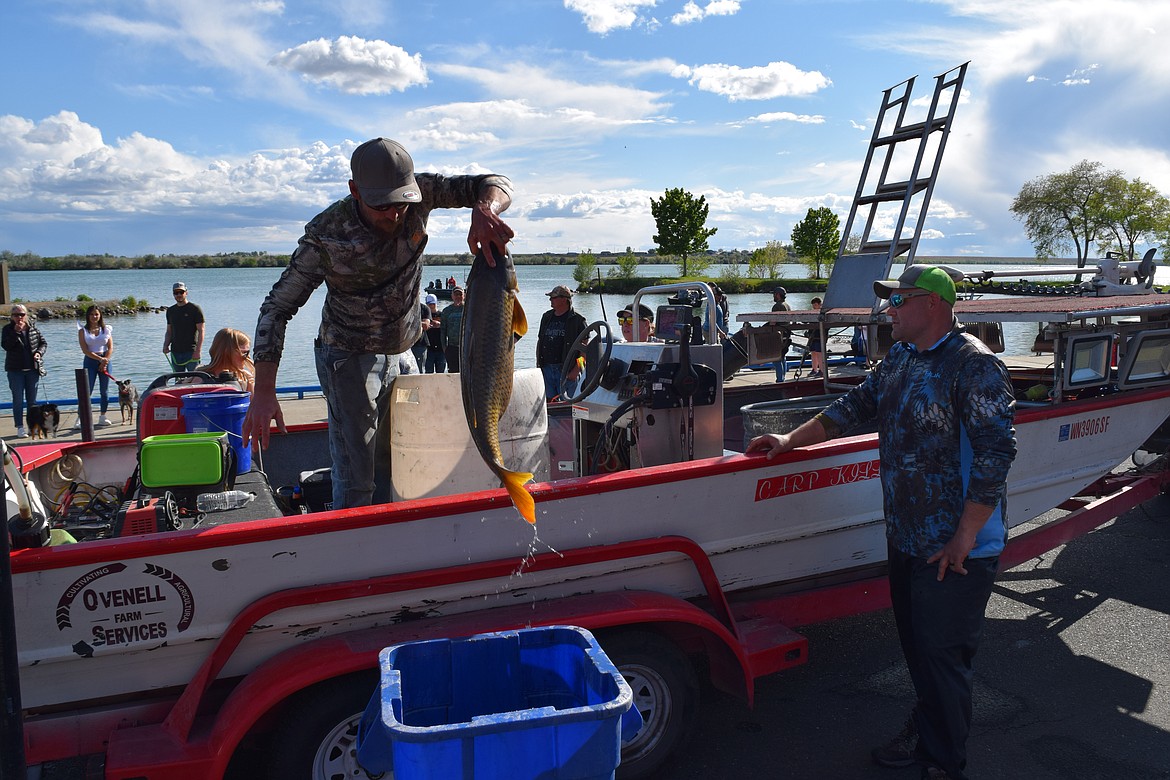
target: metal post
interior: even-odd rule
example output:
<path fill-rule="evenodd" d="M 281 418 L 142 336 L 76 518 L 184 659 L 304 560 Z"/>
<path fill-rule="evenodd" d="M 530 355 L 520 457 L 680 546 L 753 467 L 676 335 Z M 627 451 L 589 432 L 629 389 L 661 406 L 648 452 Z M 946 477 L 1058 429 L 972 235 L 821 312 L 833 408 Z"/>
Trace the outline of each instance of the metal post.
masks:
<path fill-rule="evenodd" d="M 10 563 L 10 546 L 7 520 L 0 535 L 0 706 L 0 777 L 4 780 L 24 780 L 27 776 L 24 748 L 24 741 L 15 622 L 15 613 Z M 0 491 L 6 482 L 0 476 Z"/>
<path fill-rule="evenodd" d="M 92 416 L 92 408 L 87 370 L 79 367 L 75 372 L 75 380 L 78 403 L 78 418 L 81 423 L 81 441 L 86 442 L 94 441 L 94 432 Z"/>

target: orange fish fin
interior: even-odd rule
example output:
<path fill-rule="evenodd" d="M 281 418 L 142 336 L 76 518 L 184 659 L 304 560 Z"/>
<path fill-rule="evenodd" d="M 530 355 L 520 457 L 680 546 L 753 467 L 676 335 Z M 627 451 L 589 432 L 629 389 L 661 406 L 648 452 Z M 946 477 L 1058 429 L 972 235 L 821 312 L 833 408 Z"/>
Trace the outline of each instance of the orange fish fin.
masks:
<path fill-rule="evenodd" d="M 512 330 L 518 336 L 522 336 L 526 334 L 528 330 L 528 325 L 526 316 L 521 305 L 518 300 L 513 303 L 512 318 Z"/>
<path fill-rule="evenodd" d="M 501 475 L 503 485 L 507 490 L 513 503 L 523 518 L 530 524 L 535 524 L 535 503 L 531 494 L 524 488 L 524 484 L 533 480 L 533 473 L 515 472 L 504 470 Z"/>

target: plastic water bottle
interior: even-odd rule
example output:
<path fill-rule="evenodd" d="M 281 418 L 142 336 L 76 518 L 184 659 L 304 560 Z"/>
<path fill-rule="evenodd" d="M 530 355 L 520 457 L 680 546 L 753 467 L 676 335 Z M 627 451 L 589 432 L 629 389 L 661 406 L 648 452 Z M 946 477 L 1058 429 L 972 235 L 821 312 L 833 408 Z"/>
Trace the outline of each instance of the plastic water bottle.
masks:
<path fill-rule="evenodd" d="M 199 512 L 214 512 L 235 509 L 243 506 L 255 498 L 255 494 L 238 490 L 232 490 L 223 492 L 199 494 L 197 498 L 197 508 Z"/>

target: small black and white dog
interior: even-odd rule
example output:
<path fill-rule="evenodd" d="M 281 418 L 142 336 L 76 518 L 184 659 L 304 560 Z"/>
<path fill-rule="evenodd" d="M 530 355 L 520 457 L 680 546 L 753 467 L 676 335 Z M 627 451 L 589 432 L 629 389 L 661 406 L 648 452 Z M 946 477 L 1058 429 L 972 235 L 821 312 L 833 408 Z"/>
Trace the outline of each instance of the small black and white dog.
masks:
<path fill-rule="evenodd" d="M 127 379 L 117 381 L 118 388 L 119 406 L 123 424 L 133 423 L 134 413 L 134 409 L 138 402 L 139 395 L 131 380 Z"/>
<path fill-rule="evenodd" d="M 60 417 L 57 405 L 49 403 L 30 406 L 27 411 L 27 419 L 30 438 L 35 439 L 39 438 L 46 439 L 50 433 L 56 439 Z"/>

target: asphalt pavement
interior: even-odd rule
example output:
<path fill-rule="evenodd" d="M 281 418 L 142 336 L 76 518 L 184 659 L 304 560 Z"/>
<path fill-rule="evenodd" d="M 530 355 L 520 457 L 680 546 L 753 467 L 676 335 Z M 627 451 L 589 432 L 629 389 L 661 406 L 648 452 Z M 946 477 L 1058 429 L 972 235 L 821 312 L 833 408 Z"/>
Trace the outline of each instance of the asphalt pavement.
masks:
<path fill-rule="evenodd" d="M 968 774 L 973 779 L 1097 780 L 1170 778 L 1170 498 L 1160 495 L 1098 530 L 1000 575 L 989 606 L 983 642 L 976 659 L 973 730 L 970 738 Z M 809 663 L 758 682 L 754 710 L 729 695 L 707 691 L 694 735 L 658 775 L 659 780 L 731 780 L 827 778 L 915 780 L 919 768 L 889 769 L 870 764 L 869 749 L 897 734 L 914 700 L 889 610 L 802 628 L 809 641 Z"/>

